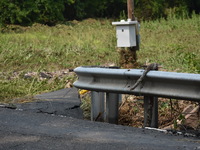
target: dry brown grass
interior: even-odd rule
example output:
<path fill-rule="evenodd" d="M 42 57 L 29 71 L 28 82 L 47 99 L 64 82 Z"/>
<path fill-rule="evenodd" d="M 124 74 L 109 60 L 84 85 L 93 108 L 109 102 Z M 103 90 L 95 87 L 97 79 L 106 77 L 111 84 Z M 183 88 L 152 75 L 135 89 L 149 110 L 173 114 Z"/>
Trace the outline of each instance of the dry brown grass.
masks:
<path fill-rule="evenodd" d="M 177 120 L 179 120 L 184 119 L 183 110 L 189 105 L 197 106 L 198 104 L 199 103 L 189 101 L 169 99 L 165 98 L 159 98 L 158 102 L 159 110 L 158 108 L 159 113 L 157 114 L 159 114 L 158 119 L 159 117 L 159 128 L 164 128 L 171 129 L 180 129 L 184 126 L 183 125 L 179 127 L 174 127 L 175 124 Z M 120 106 L 119 113 L 119 124 L 128 126 L 139 127 L 143 127 L 144 117 L 143 97 L 141 96 L 139 97 L 131 95 L 125 95 L 123 98 L 122 106 Z M 183 127 L 186 129 L 187 129 L 187 127 Z M 182 116 L 183 118 L 180 117 Z"/>

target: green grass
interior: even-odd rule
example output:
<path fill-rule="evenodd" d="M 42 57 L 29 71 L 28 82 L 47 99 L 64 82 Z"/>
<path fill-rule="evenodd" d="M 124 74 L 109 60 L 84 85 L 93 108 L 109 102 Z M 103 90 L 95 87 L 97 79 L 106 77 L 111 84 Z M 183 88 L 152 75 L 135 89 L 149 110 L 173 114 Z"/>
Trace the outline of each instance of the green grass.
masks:
<path fill-rule="evenodd" d="M 37 94 L 42 92 L 53 91 L 65 87 L 66 83 L 69 79 L 69 77 L 59 78 L 49 82 L 49 79 L 43 80 L 38 80 L 38 78 L 25 79 L 24 74 L 28 72 L 54 71 L 69 68 L 73 68 L 85 65 L 102 65 L 108 63 L 114 63 L 118 65 L 119 59 L 119 55 L 116 49 L 116 44 L 115 27 L 111 25 L 112 20 L 100 20 L 88 19 L 80 22 L 76 21 L 69 22 L 51 27 L 39 24 L 35 24 L 31 27 L 11 26 L 7 28 L 1 28 L 0 37 L 0 101 L 8 100 L 19 97 Z M 170 71 L 196 73 L 200 73 L 200 15 L 193 15 L 192 18 L 184 19 L 177 19 L 173 18 L 166 20 L 162 19 L 154 21 L 145 22 L 141 22 L 141 42 L 140 51 L 137 52 L 138 56 L 138 61 L 141 65 L 146 62 L 156 62 L 162 65 L 163 69 Z M 16 78 L 11 78 L 16 72 L 20 75 Z M 70 82 L 76 78 L 70 77 Z"/>
<path fill-rule="evenodd" d="M 96 22 L 87 23 L 86 21 L 79 23 L 72 23 L 69 25 L 58 25 L 54 27 L 43 26 L 41 25 L 36 25 L 29 29 L 29 28 L 22 29 L 21 33 L 7 33 L 1 34 L 1 43 L 3 43 L 0 48 L 1 52 L 1 67 L 3 71 L 8 69 L 14 68 L 17 70 L 38 70 L 38 68 L 45 69 L 49 70 L 57 68 L 74 67 L 81 65 L 99 64 L 105 61 L 112 61 L 109 56 L 115 52 L 115 46 L 111 44 L 113 39 L 112 36 L 114 37 L 114 33 L 112 31 L 112 26 L 108 26 L 109 22 L 105 22 L 105 25 L 101 25 L 100 22 L 94 21 Z M 116 55 L 114 59 L 117 59 Z M 8 55 L 3 55 L 6 53 Z"/>
<path fill-rule="evenodd" d="M 141 35 L 142 39 L 141 52 L 140 50 L 138 54 L 139 60 L 138 58 L 139 62 L 149 61 L 150 62 L 156 62 L 162 64 L 163 68 L 169 71 L 187 72 L 194 73 L 200 73 L 200 64 L 199 66 L 200 58 L 200 16 L 195 15 L 191 18 L 187 19 L 176 19 L 172 18 L 167 21 L 163 19 L 155 21 L 147 22 L 142 23 Z"/>

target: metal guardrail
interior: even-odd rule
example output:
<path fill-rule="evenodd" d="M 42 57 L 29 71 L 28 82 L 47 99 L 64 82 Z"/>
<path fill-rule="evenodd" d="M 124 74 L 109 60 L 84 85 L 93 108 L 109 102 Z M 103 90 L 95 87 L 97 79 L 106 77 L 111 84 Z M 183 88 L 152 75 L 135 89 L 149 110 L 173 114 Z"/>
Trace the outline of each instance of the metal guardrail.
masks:
<path fill-rule="evenodd" d="M 176 99 L 196 101 L 200 101 L 200 74 L 177 73 L 173 72 L 154 71 L 150 71 L 146 76 L 142 82 L 133 90 L 131 90 L 132 87 L 138 79 L 143 74 L 144 70 L 138 69 L 118 69 L 114 68 L 92 67 L 79 67 L 74 70 L 78 76 L 78 80 L 74 84 L 74 86 L 81 89 L 85 89 L 98 92 L 96 94 L 103 92 L 107 93 L 107 99 L 113 99 L 114 95 L 108 96 L 112 94 L 110 93 L 117 94 L 131 94 L 145 96 L 145 101 L 148 106 L 148 101 L 152 101 L 154 98 L 155 104 L 155 109 L 152 113 L 155 117 L 157 113 L 156 109 L 156 98 L 159 97 L 172 98 Z M 109 113 L 106 113 L 103 118 L 104 120 L 109 122 Z M 110 106 L 106 106 L 108 110 L 116 109 L 115 107 L 114 109 L 111 102 Z M 92 106 L 92 110 L 96 109 L 98 106 L 96 104 Z M 95 103 L 95 96 L 93 96 L 92 103 Z M 106 111 L 102 108 L 97 111 Z M 92 116 L 93 121 L 96 116 Z M 117 115 L 115 113 L 114 117 L 115 119 Z M 156 125 L 152 125 L 153 127 L 158 126 Z M 97 114 L 99 112 L 94 112 Z M 155 118 L 151 119 L 156 120 Z M 116 121 L 113 122 L 116 123 Z"/>

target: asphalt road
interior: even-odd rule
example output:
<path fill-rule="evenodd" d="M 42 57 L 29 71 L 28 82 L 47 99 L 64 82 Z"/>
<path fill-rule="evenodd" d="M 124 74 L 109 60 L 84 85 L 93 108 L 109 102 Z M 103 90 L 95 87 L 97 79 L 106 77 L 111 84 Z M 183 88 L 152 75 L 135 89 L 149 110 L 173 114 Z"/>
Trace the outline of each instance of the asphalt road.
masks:
<path fill-rule="evenodd" d="M 200 150 L 200 139 L 195 137 L 185 137 L 182 135 L 177 135 L 167 134 L 151 130 L 123 126 L 97 122 L 88 121 L 81 119 L 81 112 L 79 106 L 77 105 L 78 101 L 77 97 L 71 93 L 75 93 L 74 89 L 68 92 L 68 99 L 71 105 L 67 105 L 67 100 L 64 100 L 66 105 L 62 104 L 66 109 L 59 112 L 56 107 L 48 108 L 53 105 L 48 105 L 43 102 L 32 102 L 32 104 L 17 105 L 17 109 L 4 108 L 0 107 L 0 150 L 63 150 L 78 149 L 97 150 L 115 150 L 117 149 L 124 150 L 128 149 L 133 150 Z M 62 103 L 58 97 L 53 100 L 47 100 L 46 98 L 42 99 L 47 103 L 55 102 Z M 74 109 L 78 109 L 73 115 L 62 115 L 62 113 L 66 113 L 70 110 L 74 111 Z M 73 107 L 71 99 L 75 100 Z M 59 91 L 61 96 L 63 91 Z M 70 94 L 75 98 L 69 97 Z M 43 105 L 46 109 L 42 109 Z"/>

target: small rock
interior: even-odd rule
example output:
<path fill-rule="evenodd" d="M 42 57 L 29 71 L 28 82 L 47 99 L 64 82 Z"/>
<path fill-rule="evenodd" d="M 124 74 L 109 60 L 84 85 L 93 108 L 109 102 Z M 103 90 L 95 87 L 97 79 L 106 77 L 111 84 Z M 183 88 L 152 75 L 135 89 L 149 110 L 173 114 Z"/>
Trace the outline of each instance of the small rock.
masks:
<path fill-rule="evenodd" d="M 36 77 L 37 76 L 37 72 L 29 72 L 25 74 L 24 77 L 25 79 L 30 78 Z"/>
<path fill-rule="evenodd" d="M 68 82 L 65 87 L 65 88 L 69 88 L 73 87 L 73 84 L 70 82 Z"/>
<path fill-rule="evenodd" d="M 40 72 L 40 77 L 48 79 L 52 78 L 54 76 L 50 73 L 42 72 Z"/>

